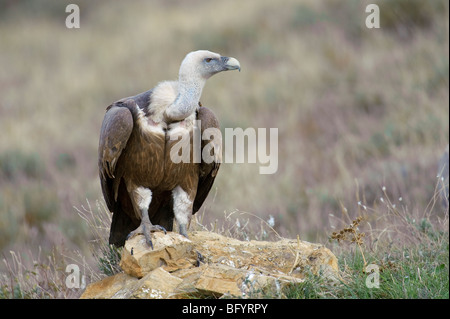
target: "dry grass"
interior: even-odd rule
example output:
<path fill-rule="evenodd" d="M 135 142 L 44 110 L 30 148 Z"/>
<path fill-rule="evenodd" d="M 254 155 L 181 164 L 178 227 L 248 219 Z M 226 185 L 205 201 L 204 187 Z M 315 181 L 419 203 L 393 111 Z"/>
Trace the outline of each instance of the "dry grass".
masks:
<path fill-rule="evenodd" d="M 256 164 L 223 164 L 211 195 L 200 213 L 203 225 L 215 225 L 216 229 L 242 234 L 233 218 L 238 217 L 241 229 L 247 221 L 248 237 L 263 239 L 263 229 L 271 240 L 277 237 L 265 223 L 273 216 L 273 230 L 281 236 L 324 242 L 334 230 L 360 216 L 378 233 L 380 240 L 370 239 L 370 249 L 379 249 L 383 238 L 394 237 L 397 230 L 388 218 L 395 212 L 379 200 L 390 198 L 404 217 L 415 216 L 417 224 L 424 217 L 433 227 L 448 214 L 438 205 L 430 205 L 435 193 L 438 160 L 449 140 L 449 28 L 448 1 L 318 1 L 270 0 L 217 2 L 189 1 L 78 1 L 81 11 L 81 28 L 68 30 L 64 27 L 66 1 L 39 0 L 40 5 L 30 1 L 0 2 L 0 37 L 1 41 L 0 76 L 0 245 L 4 258 L 11 258 L 8 252 L 50 255 L 57 246 L 90 257 L 89 241 L 96 239 L 75 208 L 87 202 L 95 203 L 102 198 L 97 173 L 97 152 L 98 134 L 105 108 L 112 101 L 147 90 L 159 81 L 176 78 L 180 61 L 188 51 L 206 49 L 235 57 L 241 61 L 242 72 L 221 74 L 208 80 L 201 102 L 215 111 L 223 127 L 277 127 L 279 131 L 279 169 L 275 175 L 259 175 Z M 365 5 L 370 2 L 379 3 L 382 29 L 370 30 L 364 27 Z M 407 244 L 408 236 L 395 240 L 395 245 Z"/>

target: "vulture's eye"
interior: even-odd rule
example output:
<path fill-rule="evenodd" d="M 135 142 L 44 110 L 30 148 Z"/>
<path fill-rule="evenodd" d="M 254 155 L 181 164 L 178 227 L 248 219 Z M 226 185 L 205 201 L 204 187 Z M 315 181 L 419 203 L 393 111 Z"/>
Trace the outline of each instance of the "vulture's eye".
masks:
<path fill-rule="evenodd" d="M 211 58 L 205 58 L 205 62 L 209 63 L 214 59 Z"/>

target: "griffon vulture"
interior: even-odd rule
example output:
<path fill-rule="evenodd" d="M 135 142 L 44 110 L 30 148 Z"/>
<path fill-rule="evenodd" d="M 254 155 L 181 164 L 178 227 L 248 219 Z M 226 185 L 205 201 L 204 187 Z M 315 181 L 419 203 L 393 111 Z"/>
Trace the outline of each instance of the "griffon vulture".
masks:
<path fill-rule="evenodd" d="M 143 233 L 148 244 L 152 247 L 151 232 L 172 230 L 174 217 L 179 225 L 179 232 L 187 238 L 187 227 L 193 214 L 198 211 L 209 193 L 221 162 L 221 141 L 212 141 L 220 151 L 213 154 L 214 161 L 208 163 L 202 160 L 176 163 L 170 159 L 171 149 L 180 139 L 173 139 L 181 133 L 188 134 L 192 155 L 193 131 L 199 120 L 201 124 L 200 133 L 209 128 L 219 128 L 219 123 L 213 112 L 202 106 L 199 101 L 206 80 L 213 75 L 222 71 L 240 69 L 240 63 L 234 58 L 221 56 L 209 51 L 201 50 L 188 53 L 180 65 L 178 81 L 170 81 L 162 82 L 152 89 L 134 96 L 121 99 L 108 106 L 101 128 L 98 153 L 99 153 L 98 165 L 102 191 L 108 208 L 113 214 L 110 232 L 109 243 L 122 247 L 128 237 Z M 202 149 L 210 140 L 202 140 Z"/>

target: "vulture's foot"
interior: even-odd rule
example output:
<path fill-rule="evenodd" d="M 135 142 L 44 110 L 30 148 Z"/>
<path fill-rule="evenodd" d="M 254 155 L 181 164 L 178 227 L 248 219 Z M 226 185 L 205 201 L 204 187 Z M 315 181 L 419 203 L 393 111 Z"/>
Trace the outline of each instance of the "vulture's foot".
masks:
<path fill-rule="evenodd" d="M 196 267 L 199 267 L 203 261 L 204 263 L 205 261 L 205 259 L 201 253 L 197 251 L 197 256 Z"/>
<path fill-rule="evenodd" d="M 165 228 L 159 225 L 154 225 L 150 223 L 142 222 L 141 222 L 140 226 L 135 230 L 129 233 L 128 237 L 127 235 L 127 240 L 139 234 L 144 234 L 147 243 L 151 248 L 153 251 L 153 244 L 151 238 L 151 232 L 159 231 L 163 231 L 165 235 L 167 232 Z"/>
<path fill-rule="evenodd" d="M 187 234 L 187 226 L 183 224 L 180 224 L 179 227 L 179 233 L 185 237 L 189 239 L 188 235 Z"/>

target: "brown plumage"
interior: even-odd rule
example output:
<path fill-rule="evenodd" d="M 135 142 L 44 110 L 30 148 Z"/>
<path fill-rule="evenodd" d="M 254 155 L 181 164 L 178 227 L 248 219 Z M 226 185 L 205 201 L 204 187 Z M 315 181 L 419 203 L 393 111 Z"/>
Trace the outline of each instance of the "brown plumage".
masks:
<path fill-rule="evenodd" d="M 233 58 L 222 57 L 215 53 L 207 51 L 196 51 L 188 54 L 181 64 L 178 81 L 161 82 L 153 89 L 135 96 L 121 99 L 108 107 L 101 127 L 99 147 L 99 172 L 102 190 L 108 208 L 113 214 L 109 242 L 121 247 L 128 236 L 143 233 L 146 237 L 148 244 L 152 246 L 150 232 L 160 230 L 172 230 L 174 218 L 178 221 L 180 233 L 187 237 L 187 229 L 191 216 L 200 209 L 212 186 L 221 162 L 221 139 L 218 120 L 211 110 L 200 106 L 199 99 L 206 79 L 218 72 L 240 68 L 239 62 Z M 214 143 L 213 160 L 210 164 L 201 159 L 199 164 L 193 160 L 195 142 L 193 143 L 194 130 L 200 122 L 200 137 L 207 128 L 214 128 L 220 133 L 210 140 L 201 140 L 201 150 L 209 143 Z M 177 163 L 173 161 L 171 150 L 180 145 L 181 136 L 186 136 L 190 153 L 189 161 Z"/>

